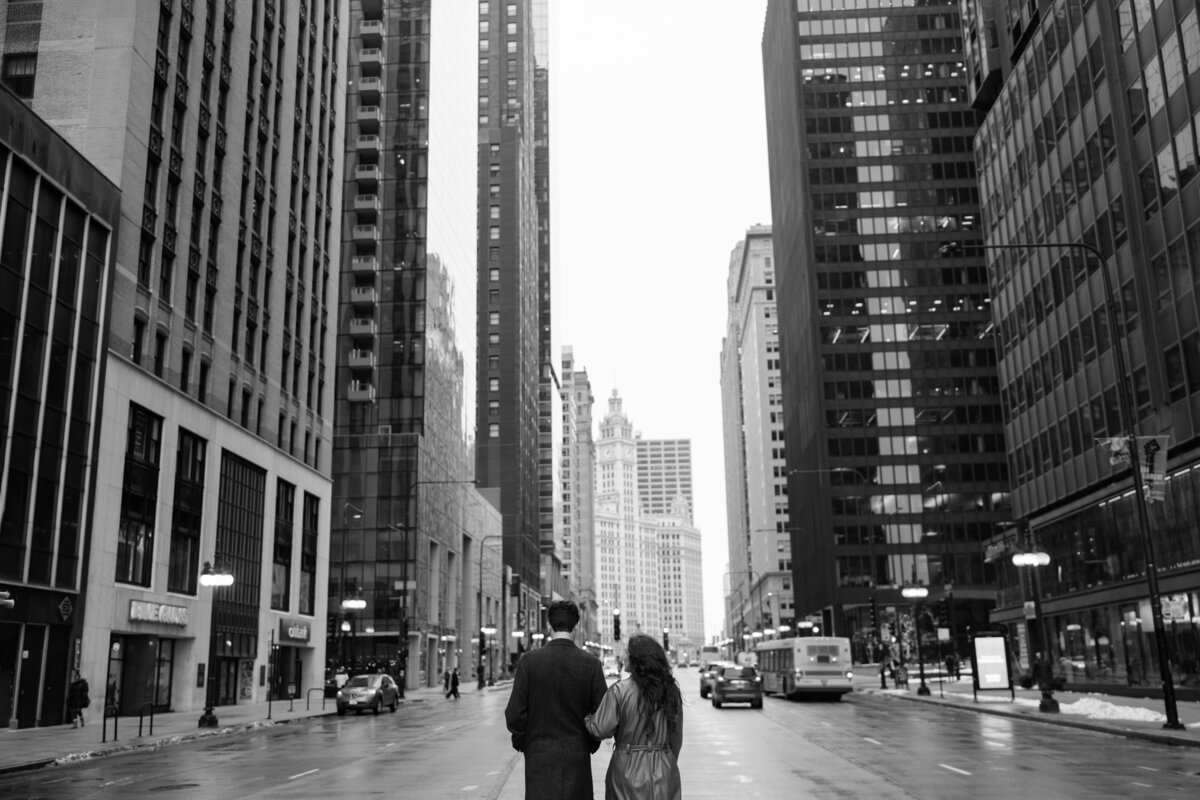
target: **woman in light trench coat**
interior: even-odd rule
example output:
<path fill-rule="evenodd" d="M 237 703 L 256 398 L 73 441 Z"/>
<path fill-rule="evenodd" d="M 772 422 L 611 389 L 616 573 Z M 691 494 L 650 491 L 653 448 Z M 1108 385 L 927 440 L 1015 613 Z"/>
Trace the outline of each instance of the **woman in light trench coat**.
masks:
<path fill-rule="evenodd" d="M 628 678 L 620 681 L 609 688 L 596 711 L 584 719 L 589 732 L 598 739 L 617 736 L 605 781 L 605 800 L 679 800 L 681 796 L 681 780 L 677 762 L 682 744 L 682 697 L 663 648 L 654 638 L 636 634 L 628 640 L 627 653 Z"/>

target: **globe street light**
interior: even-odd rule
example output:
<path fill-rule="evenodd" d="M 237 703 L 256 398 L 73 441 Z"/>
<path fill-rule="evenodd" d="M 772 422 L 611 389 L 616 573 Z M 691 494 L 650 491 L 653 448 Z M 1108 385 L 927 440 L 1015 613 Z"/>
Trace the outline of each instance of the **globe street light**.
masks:
<path fill-rule="evenodd" d="M 918 695 L 927 696 L 932 693 L 926 683 L 925 669 L 920 628 L 920 617 L 923 611 L 923 601 L 928 595 L 928 589 L 923 586 L 904 586 L 901 591 L 902 597 L 915 601 L 914 626 L 914 634 L 917 640 L 917 654 L 919 665 L 919 676 L 920 684 L 917 691 Z"/>

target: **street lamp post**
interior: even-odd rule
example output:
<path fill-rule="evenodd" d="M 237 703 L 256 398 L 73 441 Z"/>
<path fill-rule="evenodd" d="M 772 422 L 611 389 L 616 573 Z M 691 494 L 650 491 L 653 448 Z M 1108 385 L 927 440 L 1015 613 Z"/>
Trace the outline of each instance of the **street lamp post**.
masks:
<path fill-rule="evenodd" d="M 493 624 L 481 627 L 481 634 L 487 643 L 488 651 L 488 685 L 493 684 L 494 670 L 493 672 L 494 654 L 492 651 L 492 643 L 491 638 L 496 632 L 497 628 Z M 479 689 L 483 688 L 482 666 L 480 668 Z M 482 664 L 482 649 L 483 645 L 481 641 L 480 659 Z"/>
<path fill-rule="evenodd" d="M 1100 267 L 1105 293 L 1104 302 L 1110 330 L 1121 333 L 1121 344 L 1112 348 L 1119 385 L 1118 408 L 1121 426 L 1129 440 L 1128 452 L 1138 525 L 1146 566 L 1147 589 L 1155 633 L 1155 650 L 1159 666 L 1167 720 L 1162 727 L 1169 729 L 1185 729 L 1179 718 L 1173 680 L 1170 669 L 1154 547 L 1151 538 L 1144 483 L 1140 465 L 1141 455 L 1138 448 L 1135 417 L 1133 411 L 1131 380 L 1126 353 L 1128 341 L 1124 333 L 1124 317 L 1118 318 L 1116 296 L 1107 260 L 1096 246 L 1082 242 L 1041 242 L 1036 243 L 988 244 L 970 245 L 982 249 L 1081 249 L 1095 257 Z M 964 248 L 963 243 L 949 242 L 940 249 L 944 255 Z"/>
<path fill-rule="evenodd" d="M 219 563 L 218 558 L 214 557 L 213 562 L 205 562 L 199 580 L 202 586 L 214 587 L 211 608 L 209 646 L 209 659 L 207 668 L 206 693 L 206 705 L 198 724 L 199 727 L 217 727 L 218 719 L 213 710 L 217 700 L 214 696 L 218 678 L 215 667 L 217 648 L 217 627 L 215 598 L 215 588 L 231 586 L 234 582 L 234 577 L 230 571 Z"/>
<path fill-rule="evenodd" d="M 479 539 L 478 578 L 478 598 L 479 607 L 478 611 L 480 623 L 480 638 L 479 649 L 477 653 L 477 680 L 479 689 L 484 689 L 483 664 L 483 650 L 486 637 L 495 633 L 495 628 L 483 625 L 484 598 L 483 591 L 483 563 L 484 545 L 490 540 L 502 540 L 506 537 L 502 534 L 492 534 Z M 491 671 L 491 657 L 489 657 L 489 674 Z M 500 577 L 503 583 L 503 566 Z M 503 593 L 503 585 L 501 585 L 501 593 Z"/>
<path fill-rule="evenodd" d="M 913 619 L 914 636 L 916 636 L 917 654 L 919 669 L 919 679 L 920 683 L 917 691 L 918 695 L 927 696 L 932 694 L 926 682 L 925 668 L 920 627 L 920 617 L 924 609 L 924 601 L 928 594 L 928 589 L 923 586 L 904 586 L 901 592 L 902 596 L 915 602 L 915 609 Z"/>
<path fill-rule="evenodd" d="M 1018 567 L 1028 567 L 1032 574 L 1034 614 L 1039 646 L 1037 650 L 1044 659 L 1049 659 L 1049 636 L 1042 610 L 1041 598 L 1040 567 L 1048 565 L 1051 560 L 1048 554 L 1035 548 L 1032 539 L 1032 531 L 1026 529 L 1026 548 L 1023 552 L 1014 553 L 1012 557 L 1013 564 Z M 1041 692 L 1041 698 L 1038 711 L 1046 713 L 1058 713 L 1060 709 L 1059 703 L 1053 696 L 1052 674 L 1043 674 L 1039 664 L 1035 667 L 1039 678 L 1039 688 Z"/>

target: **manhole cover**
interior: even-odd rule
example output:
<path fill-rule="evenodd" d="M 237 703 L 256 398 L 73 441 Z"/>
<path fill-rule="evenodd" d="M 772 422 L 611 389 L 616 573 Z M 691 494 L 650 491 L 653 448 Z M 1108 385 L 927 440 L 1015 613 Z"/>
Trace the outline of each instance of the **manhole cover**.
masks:
<path fill-rule="evenodd" d="M 198 788 L 201 784 L 189 783 L 179 784 L 163 785 L 150 788 L 148 791 L 152 792 L 165 791 L 175 791 L 194 788 Z"/>

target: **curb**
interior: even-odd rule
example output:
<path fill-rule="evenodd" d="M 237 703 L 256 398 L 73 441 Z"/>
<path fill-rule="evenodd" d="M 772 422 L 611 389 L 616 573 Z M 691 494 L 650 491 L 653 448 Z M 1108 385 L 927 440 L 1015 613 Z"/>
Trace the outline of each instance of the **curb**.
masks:
<path fill-rule="evenodd" d="M 1061 715 L 1045 714 L 1037 716 L 996 708 L 986 707 L 975 704 L 963 705 L 928 699 L 913 695 L 886 694 L 881 696 L 963 711 L 1031 721 L 1044 724 L 1083 730 L 1166 745 L 1196 748 L 1200 748 L 1200 739 L 1191 739 L 1164 733 L 1158 733 L 1106 726 L 1065 718 Z M 880 694 L 875 692 L 861 692 L 865 694 Z"/>

